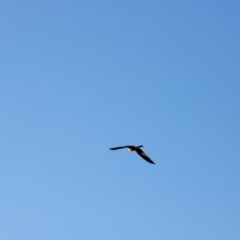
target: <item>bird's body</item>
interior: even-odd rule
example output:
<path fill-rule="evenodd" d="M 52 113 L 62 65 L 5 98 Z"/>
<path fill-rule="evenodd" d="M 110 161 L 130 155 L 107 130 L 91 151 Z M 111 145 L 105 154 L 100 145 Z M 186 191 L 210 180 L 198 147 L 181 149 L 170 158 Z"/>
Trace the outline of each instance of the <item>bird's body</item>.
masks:
<path fill-rule="evenodd" d="M 118 147 L 110 148 L 110 150 L 116 150 L 126 148 L 129 150 L 127 151 L 137 151 L 135 152 L 143 158 L 143 159 L 152 164 L 156 164 L 144 153 L 144 151 L 139 148 L 143 147 L 143 145 L 136 146 L 130 145 L 125 145 L 127 146 L 122 146 Z"/>

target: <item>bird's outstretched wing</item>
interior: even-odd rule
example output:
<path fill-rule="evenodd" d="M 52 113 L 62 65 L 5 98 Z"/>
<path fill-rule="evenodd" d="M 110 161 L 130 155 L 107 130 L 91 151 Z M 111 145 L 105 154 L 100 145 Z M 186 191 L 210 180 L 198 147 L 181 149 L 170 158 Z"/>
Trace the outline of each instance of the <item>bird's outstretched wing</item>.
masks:
<path fill-rule="evenodd" d="M 140 155 L 143 159 L 152 164 L 156 164 L 144 153 L 146 152 L 144 152 L 139 148 L 136 150 L 134 151 L 136 151 L 138 155 Z"/>
<path fill-rule="evenodd" d="M 116 150 L 126 148 L 133 147 L 128 145 L 127 146 L 123 146 L 111 148 L 108 149 L 112 150 Z"/>

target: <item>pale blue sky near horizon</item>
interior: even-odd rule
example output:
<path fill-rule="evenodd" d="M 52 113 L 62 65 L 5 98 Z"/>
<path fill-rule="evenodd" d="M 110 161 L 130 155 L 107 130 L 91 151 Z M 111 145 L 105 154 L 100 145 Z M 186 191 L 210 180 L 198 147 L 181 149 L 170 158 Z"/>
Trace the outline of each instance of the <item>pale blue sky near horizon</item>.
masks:
<path fill-rule="evenodd" d="M 61 240 L 65 239 L 142 240 L 149 239 L 182 240 L 240 240 L 240 80 L 240 1 L 189 0 L 181 1 L 142 0 L 136 1 L 115 0 L 65 1 L 28 0 L 18 1 L 14 0 L 0 2 L 1 35 L 0 74 L 0 194 L 0 239 L 5 240 Z M 108 148 L 127 144 L 144 145 L 143 149 L 157 165 L 148 164 L 136 154 L 124 150 L 112 151 Z"/>

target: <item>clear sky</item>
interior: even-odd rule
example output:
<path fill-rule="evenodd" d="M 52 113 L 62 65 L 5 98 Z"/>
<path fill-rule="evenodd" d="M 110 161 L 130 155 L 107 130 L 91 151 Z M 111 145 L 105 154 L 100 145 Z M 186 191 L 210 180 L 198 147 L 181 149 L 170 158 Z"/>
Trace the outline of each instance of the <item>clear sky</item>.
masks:
<path fill-rule="evenodd" d="M 90 0 L 86 1 L 76 0 L 60 1 L 46 0 L 2 0 L 0 4 L 0 23 L 1 27 L 0 50 L 0 240 L 100 240 L 144 240 L 148 239 L 181 240 L 240 240 L 240 13 L 240 0 L 227 0 L 147 0 Z M 127 144 L 144 145 L 143 149 L 157 164 L 153 165 L 146 162 L 135 153 L 124 150 L 110 151 L 108 148 Z"/>

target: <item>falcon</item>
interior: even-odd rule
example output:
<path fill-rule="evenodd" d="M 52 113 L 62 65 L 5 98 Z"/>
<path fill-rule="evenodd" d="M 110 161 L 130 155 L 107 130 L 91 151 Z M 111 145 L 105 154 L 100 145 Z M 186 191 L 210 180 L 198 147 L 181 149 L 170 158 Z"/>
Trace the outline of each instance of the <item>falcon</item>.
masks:
<path fill-rule="evenodd" d="M 128 146 L 123 146 L 111 148 L 108 149 L 112 150 L 116 150 L 126 148 L 129 150 L 127 151 L 134 151 L 145 160 L 150 163 L 153 164 L 155 164 L 145 153 L 144 151 L 140 149 L 141 147 L 142 149 L 143 145 L 136 146 L 130 145 L 126 145 Z"/>

